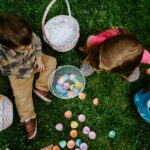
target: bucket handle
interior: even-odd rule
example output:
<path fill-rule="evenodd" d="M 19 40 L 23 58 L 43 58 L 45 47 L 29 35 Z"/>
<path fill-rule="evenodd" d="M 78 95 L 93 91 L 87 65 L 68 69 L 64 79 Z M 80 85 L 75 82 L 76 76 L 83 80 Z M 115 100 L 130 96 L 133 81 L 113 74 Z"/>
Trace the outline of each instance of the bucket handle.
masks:
<path fill-rule="evenodd" d="M 42 18 L 42 28 L 43 36 L 46 40 L 46 38 L 44 30 L 45 21 L 47 16 L 50 9 L 57 0 L 52 0 L 47 7 Z M 71 16 L 71 12 L 70 5 L 68 1 L 69 0 L 65 0 L 67 7 L 69 16 Z"/>

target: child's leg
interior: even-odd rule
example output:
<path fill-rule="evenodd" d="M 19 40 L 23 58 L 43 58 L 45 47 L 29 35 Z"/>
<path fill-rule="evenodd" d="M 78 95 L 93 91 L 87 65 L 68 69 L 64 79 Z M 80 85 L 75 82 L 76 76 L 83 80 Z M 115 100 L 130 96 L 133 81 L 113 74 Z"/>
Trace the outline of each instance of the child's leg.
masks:
<path fill-rule="evenodd" d="M 19 116 L 20 116 L 21 122 L 23 122 L 30 119 L 36 118 L 36 114 L 35 114 L 33 102 L 32 95 L 32 89 L 33 79 L 34 75 L 32 73 L 31 76 L 29 79 L 21 79 L 14 77 L 9 77 L 10 83 L 13 90 L 14 96 L 15 98 L 15 102 Z"/>
<path fill-rule="evenodd" d="M 39 74 L 39 77 L 36 82 L 36 88 L 47 92 L 49 91 L 48 84 L 48 80 L 50 75 L 56 68 L 57 62 L 55 58 L 51 56 L 45 55 L 41 58 L 43 58 L 43 62 L 45 66 L 45 70 Z"/>

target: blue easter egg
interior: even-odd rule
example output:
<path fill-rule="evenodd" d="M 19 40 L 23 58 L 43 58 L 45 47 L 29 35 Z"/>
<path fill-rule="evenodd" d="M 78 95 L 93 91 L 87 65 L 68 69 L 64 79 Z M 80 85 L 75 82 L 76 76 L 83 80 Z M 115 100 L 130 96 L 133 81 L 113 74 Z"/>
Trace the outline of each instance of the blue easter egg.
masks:
<path fill-rule="evenodd" d="M 65 97 L 67 96 L 68 92 L 67 90 L 63 90 L 61 93 L 62 96 Z"/>
<path fill-rule="evenodd" d="M 69 80 L 69 75 L 68 74 L 64 74 L 63 76 L 67 82 L 68 78 Z"/>
<path fill-rule="evenodd" d="M 63 89 L 63 88 L 60 84 L 56 84 L 56 88 L 57 92 L 61 93 Z"/>
<path fill-rule="evenodd" d="M 73 88 L 73 92 L 74 94 L 78 94 L 79 92 L 80 91 L 76 88 Z"/>
<path fill-rule="evenodd" d="M 108 137 L 109 136 L 110 138 L 114 138 L 116 134 L 114 130 L 113 130 L 109 131 Z"/>
<path fill-rule="evenodd" d="M 82 139 L 77 139 L 75 142 L 76 146 L 80 147 L 81 143 L 82 143 L 81 140 Z"/>

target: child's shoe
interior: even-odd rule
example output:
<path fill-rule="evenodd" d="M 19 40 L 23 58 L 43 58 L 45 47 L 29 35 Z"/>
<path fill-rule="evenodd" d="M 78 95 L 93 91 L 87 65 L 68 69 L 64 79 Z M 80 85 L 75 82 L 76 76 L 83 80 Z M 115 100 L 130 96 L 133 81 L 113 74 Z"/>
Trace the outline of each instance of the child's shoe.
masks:
<path fill-rule="evenodd" d="M 49 96 L 47 91 L 45 91 L 35 88 L 34 91 L 35 94 L 44 101 L 47 102 L 51 102 L 51 100 Z"/>
<path fill-rule="evenodd" d="M 31 140 L 32 139 L 36 136 L 37 132 L 37 120 L 35 117 L 34 119 L 30 119 L 30 120 L 24 122 L 25 130 L 26 130 L 27 138 Z"/>
<path fill-rule="evenodd" d="M 85 63 L 83 63 L 80 68 L 80 70 L 85 77 L 89 76 L 96 70 L 93 68 L 89 65 Z"/>

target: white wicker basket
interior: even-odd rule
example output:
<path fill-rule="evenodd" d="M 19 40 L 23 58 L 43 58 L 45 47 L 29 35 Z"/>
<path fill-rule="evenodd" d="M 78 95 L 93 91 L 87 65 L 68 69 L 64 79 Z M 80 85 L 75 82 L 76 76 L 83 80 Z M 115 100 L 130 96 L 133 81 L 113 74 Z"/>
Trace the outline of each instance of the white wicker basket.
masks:
<path fill-rule="evenodd" d="M 7 128 L 12 124 L 13 120 L 13 105 L 12 103 L 6 96 L 0 95 L 0 131 L 1 131 Z"/>
<path fill-rule="evenodd" d="M 79 37 L 79 24 L 77 20 L 73 17 L 71 15 L 70 6 L 68 2 L 68 0 L 65 0 L 65 1 L 67 5 L 69 15 L 59 15 L 49 20 L 45 23 L 46 18 L 49 11 L 52 6 L 57 0 L 53 0 L 48 6 L 45 11 L 42 20 L 42 25 L 43 37 L 46 43 L 48 44 L 54 49 L 60 52 L 65 52 L 70 50 L 74 48 L 78 41 Z"/>

